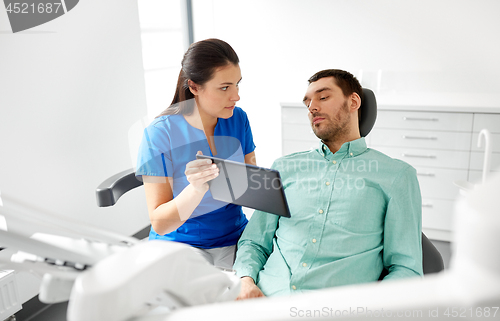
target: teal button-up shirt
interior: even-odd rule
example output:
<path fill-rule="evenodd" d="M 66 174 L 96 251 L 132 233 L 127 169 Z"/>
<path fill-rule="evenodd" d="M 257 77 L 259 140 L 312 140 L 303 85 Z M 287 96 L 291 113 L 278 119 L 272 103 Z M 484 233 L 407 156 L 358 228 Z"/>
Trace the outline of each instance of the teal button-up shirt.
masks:
<path fill-rule="evenodd" d="M 345 143 L 336 153 L 331 153 L 328 147 L 320 142 L 320 149 L 291 154 L 277 159 L 272 167 L 280 172 L 291 215 L 290 219 L 259 211 L 255 211 L 240 239 L 234 268 L 239 276 L 251 276 L 266 296 L 287 294 L 329 287 L 377 281 L 384 267 L 390 272 L 383 280 L 422 275 L 421 226 L 421 196 L 415 169 L 403 161 L 391 158 L 375 150 L 367 148 L 364 138 Z"/>

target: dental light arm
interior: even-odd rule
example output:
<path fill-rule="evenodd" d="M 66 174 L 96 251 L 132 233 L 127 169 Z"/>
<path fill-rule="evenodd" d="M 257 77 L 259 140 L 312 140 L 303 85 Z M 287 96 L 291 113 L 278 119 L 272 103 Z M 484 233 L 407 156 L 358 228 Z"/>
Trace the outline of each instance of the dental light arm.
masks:
<path fill-rule="evenodd" d="M 135 315 L 142 315 L 157 306 L 167 307 L 170 311 L 183 307 L 230 300 L 234 300 L 239 293 L 240 285 L 239 278 L 223 272 L 211 265 L 188 245 L 173 242 L 159 241 L 142 242 L 130 247 L 113 245 L 40 233 L 34 235 L 30 238 L 13 232 L 0 230 L 0 240 L 9 248 L 23 251 L 12 256 L 11 261 L 0 261 L 0 267 L 26 271 L 43 276 L 39 297 L 43 303 L 54 303 L 70 300 L 68 311 L 68 320 L 73 321 L 88 320 L 99 321 L 126 320 Z"/>
<path fill-rule="evenodd" d="M 211 265 L 188 245 L 163 241 L 140 242 L 136 239 L 105 231 L 87 224 L 69 220 L 21 204 L 3 196 L 3 203 L 10 206 L 0 206 L 0 215 L 6 217 L 8 223 L 15 222 L 19 227 L 28 226 L 34 230 L 50 231 L 29 236 L 13 230 L 0 230 L 1 244 L 10 250 L 19 250 L 9 259 L 0 256 L 0 268 L 28 271 L 42 277 L 39 298 L 43 303 L 53 303 L 65 301 L 71 298 L 68 310 L 68 320 L 73 321 L 126 320 L 135 315 L 140 315 L 157 306 L 166 307 L 169 312 L 177 308 L 236 299 L 241 284 L 239 278 L 223 272 Z"/>
<path fill-rule="evenodd" d="M 107 257 L 138 243 L 137 239 L 106 231 L 91 225 L 62 218 L 47 212 L 22 203 L 3 194 L 0 200 L 0 215 L 6 219 L 9 230 L 0 229 L 0 242 L 3 247 L 7 247 L 9 252 L 18 251 L 9 258 L 5 255 L 0 256 L 0 267 L 4 269 L 23 270 L 39 276 L 43 279 L 40 288 L 39 299 L 45 303 L 56 303 L 68 300 L 75 279 L 81 272 Z M 29 236 L 22 230 L 27 229 L 38 231 L 42 231 Z"/>
<path fill-rule="evenodd" d="M 124 246 L 139 243 L 138 239 L 103 229 L 93 225 L 72 219 L 68 217 L 63 217 L 18 200 L 2 193 L 0 196 L 0 215 L 3 215 L 7 221 L 9 228 L 12 226 L 18 226 L 21 228 L 27 226 L 35 226 L 37 230 L 48 231 L 47 233 L 78 239 L 79 238 L 91 241 L 103 242 L 108 244 Z"/>
<path fill-rule="evenodd" d="M 11 231 L 0 230 L 0 239 L 3 245 L 20 251 L 11 256 L 10 260 L 0 259 L 0 267 L 3 269 L 24 270 L 42 277 L 39 298 L 43 303 L 54 303 L 67 301 L 74 282 L 78 275 L 87 268 L 95 264 L 99 261 L 115 253 L 125 250 L 125 246 L 110 245 L 105 243 L 70 238 L 48 234 L 36 233 L 30 238 Z"/>
<path fill-rule="evenodd" d="M 73 239 L 60 236 L 38 233 L 29 238 L 18 234 L 14 232 L 9 232 L 0 230 L 0 237 L 2 244 L 8 248 L 12 248 L 38 256 L 49 260 L 53 263 L 61 262 L 60 266 L 69 262 L 82 269 L 86 266 L 92 266 L 100 260 L 120 250 L 122 247 L 110 245 L 103 243 L 92 242 L 80 239 Z"/>

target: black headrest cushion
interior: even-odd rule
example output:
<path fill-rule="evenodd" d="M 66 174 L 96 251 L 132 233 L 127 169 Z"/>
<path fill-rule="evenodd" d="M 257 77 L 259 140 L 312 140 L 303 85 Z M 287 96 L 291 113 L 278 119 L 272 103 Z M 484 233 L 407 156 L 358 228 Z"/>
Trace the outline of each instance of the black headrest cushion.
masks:
<path fill-rule="evenodd" d="M 359 125 L 360 133 L 361 137 L 366 137 L 373 127 L 375 123 L 377 115 L 377 104 L 375 96 L 372 90 L 366 88 L 362 88 L 361 107 L 360 106 L 361 111 L 361 115 L 359 119 Z"/>

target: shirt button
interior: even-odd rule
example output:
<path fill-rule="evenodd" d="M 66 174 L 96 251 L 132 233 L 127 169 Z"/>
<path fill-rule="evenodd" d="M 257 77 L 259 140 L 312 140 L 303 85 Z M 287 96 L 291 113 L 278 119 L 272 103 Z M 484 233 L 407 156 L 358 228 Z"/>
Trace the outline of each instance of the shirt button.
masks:
<path fill-rule="evenodd" d="M 350 153 L 350 156 L 353 156 L 353 153 Z"/>
<path fill-rule="evenodd" d="M 315 243 L 318 241 L 316 239 L 312 239 L 312 242 Z"/>
<path fill-rule="evenodd" d="M 319 214 L 323 214 L 323 210 L 321 208 L 319 211 Z"/>
<path fill-rule="evenodd" d="M 330 182 L 328 182 L 324 183 L 328 186 L 330 185 Z"/>
<path fill-rule="evenodd" d="M 331 162 L 334 164 L 338 163 L 334 160 Z"/>
<path fill-rule="evenodd" d="M 292 289 L 295 290 L 296 290 L 296 286 L 294 285 L 292 285 Z"/>
<path fill-rule="evenodd" d="M 307 267 L 307 263 L 303 263 L 302 265 L 303 267 Z"/>

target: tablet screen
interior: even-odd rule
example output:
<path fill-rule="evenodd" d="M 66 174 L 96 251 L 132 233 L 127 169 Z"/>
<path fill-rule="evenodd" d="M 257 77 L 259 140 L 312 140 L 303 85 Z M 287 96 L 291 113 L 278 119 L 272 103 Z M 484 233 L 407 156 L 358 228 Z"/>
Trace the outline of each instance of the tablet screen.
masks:
<path fill-rule="evenodd" d="M 219 167 L 219 175 L 208 182 L 212 196 L 214 199 L 259 210 L 270 213 L 286 217 L 290 217 L 290 213 L 281 181 L 280 173 L 275 170 L 213 157 L 205 155 L 197 155 L 197 159 L 210 159 Z"/>

